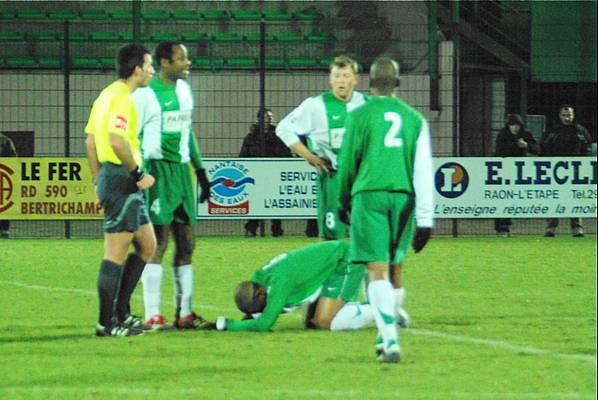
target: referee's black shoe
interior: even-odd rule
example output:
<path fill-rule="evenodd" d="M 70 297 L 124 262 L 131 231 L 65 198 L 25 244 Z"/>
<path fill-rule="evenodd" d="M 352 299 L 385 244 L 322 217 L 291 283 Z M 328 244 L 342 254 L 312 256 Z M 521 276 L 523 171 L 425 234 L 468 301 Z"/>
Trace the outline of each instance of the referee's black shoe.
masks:
<path fill-rule="evenodd" d="M 121 324 L 117 324 L 109 328 L 107 328 L 97 323 L 96 328 L 96 336 L 101 337 L 117 337 L 136 336 L 143 335 L 143 330 L 135 328 L 130 327 L 126 327 Z"/>

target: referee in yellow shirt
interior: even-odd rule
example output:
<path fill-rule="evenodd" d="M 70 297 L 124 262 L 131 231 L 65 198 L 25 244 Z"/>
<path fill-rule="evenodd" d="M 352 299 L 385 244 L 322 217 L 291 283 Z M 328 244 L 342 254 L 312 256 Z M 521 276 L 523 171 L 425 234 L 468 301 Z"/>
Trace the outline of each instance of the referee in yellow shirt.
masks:
<path fill-rule="evenodd" d="M 141 160 L 140 145 L 137 135 L 137 113 L 131 94 L 139 87 L 148 86 L 154 74 L 151 56 L 147 49 L 139 45 L 129 44 L 118 51 L 118 80 L 106 87 L 94 102 L 85 131 L 88 135 L 86 141 L 87 154 L 99 200 L 104 210 L 104 253 L 97 282 L 100 306 L 99 319 L 96 329 L 96 336 L 129 336 L 141 334 L 143 326 L 141 319 L 130 314 L 129 301 L 146 263 L 156 249 L 156 240 L 141 191 L 154 185 L 154 177 L 140 170 Z M 127 256 L 131 242 L 136 250 Z"/>

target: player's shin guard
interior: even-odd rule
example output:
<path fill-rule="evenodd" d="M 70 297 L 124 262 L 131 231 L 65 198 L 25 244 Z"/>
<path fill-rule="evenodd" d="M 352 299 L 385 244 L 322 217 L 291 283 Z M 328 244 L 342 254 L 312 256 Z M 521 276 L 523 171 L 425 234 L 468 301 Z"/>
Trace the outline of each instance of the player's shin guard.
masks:
<path fill-rule="evenodd" d="M 394 307 L 395 299 L 392 286 L 390 282 L 386 280 L 369 281 L 368 290 L 368 296 L 375 319 L 379 334 L 381 335 L 384 342 L 384 350 L 394 346 L 398 346 L 398 333 L 396 323 L 395 312 Z"/>
<path fill-rule="evenodd" d="M 115 303 L 119 290 L 121 274 L 121 266 L 108 260 L 102 260 L 99 272 L 97 284 L 99 299 L 99 324 L 108 329 L 111 327 Z"/>
<path fill-rule="evenodd" d="M 193 276 L 192 266 L 189 264 L 187 265 L 179 266 L 173 268 L 175 284 L 175 296 L 177 303 L 177 311 L 180 307 L 180 317 L 184 317 L 190 315 L 192 312 L 192 304 Z"/>
<path fill-rule="evenodd" d="M 332 331 L 349 330 L 353 330 L 360 329 L 375 322 L 374 315 L 370 304 L 362 304 L 355 302 L 351 302 L 345 304 L 336 314 L 332 320 L 330 328 Z"/>
<path fill-rule="evenodd" d="M 130 300 L 133 292 L 141 276 L 146 263 L 140 257 L 133 253 L 131 253 L 127 258 L 124 265 L 121 280 L 120 292 L 117 299 L 116 310 L 119 320 L 123 320 L 126 315 L 130 313 Z"/>
<path fill-rule="evenodd" d="M 145 319 L 146 321 L 157 315 L 161 314 L 160 310 L 161 292 L 161 285 L 163 274 L 163 268 L 161 264 L 146 264 L 141 277 L 141 281 L 143 286 L 143 294 L 145 314 Z"/>

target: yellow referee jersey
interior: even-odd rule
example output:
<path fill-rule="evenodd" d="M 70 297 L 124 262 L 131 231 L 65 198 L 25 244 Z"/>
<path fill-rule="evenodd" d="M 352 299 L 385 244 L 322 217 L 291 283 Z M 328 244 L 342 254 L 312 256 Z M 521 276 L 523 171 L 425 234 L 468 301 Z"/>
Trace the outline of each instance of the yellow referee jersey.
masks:
<path fill-rule="evenodd" d="M 121 136 L 129 143 L 132 154 L 138 165 L 141 165 L 140 143 L 137 134 L 138 118 L 136 108 L 130 91 L 127 85 L 121 81 L 116 81 L 104 89 L 95 101 L 92 108 L 85 132 L 94 137 L 98 159 L 99 163 L 110 162 L 116 164 L 122 164 L 121 160 L 116 155 L 110 144 L 110 135 L 112 134 Z"/>

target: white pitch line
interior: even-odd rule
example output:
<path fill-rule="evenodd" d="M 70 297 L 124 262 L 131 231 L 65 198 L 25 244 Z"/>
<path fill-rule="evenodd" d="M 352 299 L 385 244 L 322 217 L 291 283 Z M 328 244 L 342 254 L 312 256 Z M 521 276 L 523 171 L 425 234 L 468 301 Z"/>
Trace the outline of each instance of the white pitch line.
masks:
<path fill-rule="evenodd" d="M 413 333 L 419 336 L 424 336 L 438 338 L 451 341 L 472 344 L 476 344 L 494 348 L 498 348 L 535 355 L 545 355 L 576 360 L 596 363 L 596 356 L 579 354 L 564 353 L 523 345 L 516 344 L 505 341 L 478 338 L 466 336 L 450 334 L 422 329 L 409 328 L 408 332 Z"/>
<path fill-rule="evenodd" d="M 242 394 L 241 399 L 249 394 L 255 394 L 255 390 L 244 390 L 239 388 L 232 390 L 195 387 L 179 387 L 175 389 L 169 388 L 165 391 L 159 389 L 128 386 L 124 387 L 106 386 L 96 386 L 89 388 L 53 385 L 48 386 L 36 385 L 29 387 L 8 387 L 0 388 L 0 394 L 16 395 L 21 394 L 57 394 L 70 395 L 74 394 L 87 395 L 127 395 L 159 397 L 162 392 L 175 393 L 179 395 L 205 395 L 209 392 L 213 395 L 231 398 L 231 396 Z M 510 399 L 528 399 L 583 400 L 596 398 L 593 393 L 564 392 L 545 393 L 525 392 L 452 392 L 445 395 L 452 399 Z M 363 399 L 373 395 L 372 391 L 348 390 L 323 390 L 287 388 L 259 390 L 268 397 L 272 395 L 289 397 L 310 399 L 323 397 L 328 398 L 339 398 L 343 399 L 352 398 Z M 379 399 L 399 399 L 403 393 L 399 390 L 388 390 L 375 393 L 375 397 Z"/>
<path fill-rule="evenodd" d="M 56 291 L 61 292 L 74 293 L 86 296 L 97 296 L 97 291 L 83 289 L 71 288 L 49 287 L 49 286 L 26 284 L 12 281 L 0 280 L 0 283 L 7 284 L 27 289 L 47 291 Z M 224 312 L 234 312 L 239 310 L 230 308 L 224 308 L 210 305 L 200 304 L 198 307 L 206 309 Z M 173 301 L 165 300 L 162 304 L 170 305 L 174 305 Z M 139 294 L 135 297 L 141 297 L 141 294 Z"/>
<path fill-rule="evenodd" d="M 523 345 L 516 344 L 505 341 L 478 338 L 467 336 L 443 333 L 424 329 L 409 328 L 401 333 L 415 334 L 417 336 L 431 337 L 456 342 L 474 344 L 528 354 L 549 356 L 587 362 L 597 363 L 596 356 L 589 355 L 565 353 Z M 0 283 L 7 284 L 27 289 L 66 292 L 79 294 L 89 296 L 97 296 L 97 292 L 83 289 L 52 287 L 47 286 L 26 284 L 13 281 L 0 280 Z M 208 309 L 223 312 L 233 312 L 238 310 L 231 308 L 224 308 L 216 306 L 200 304 L 200 308 Z M 163 303 L 172 305 L 173 303 L 167 301 Z"/>

